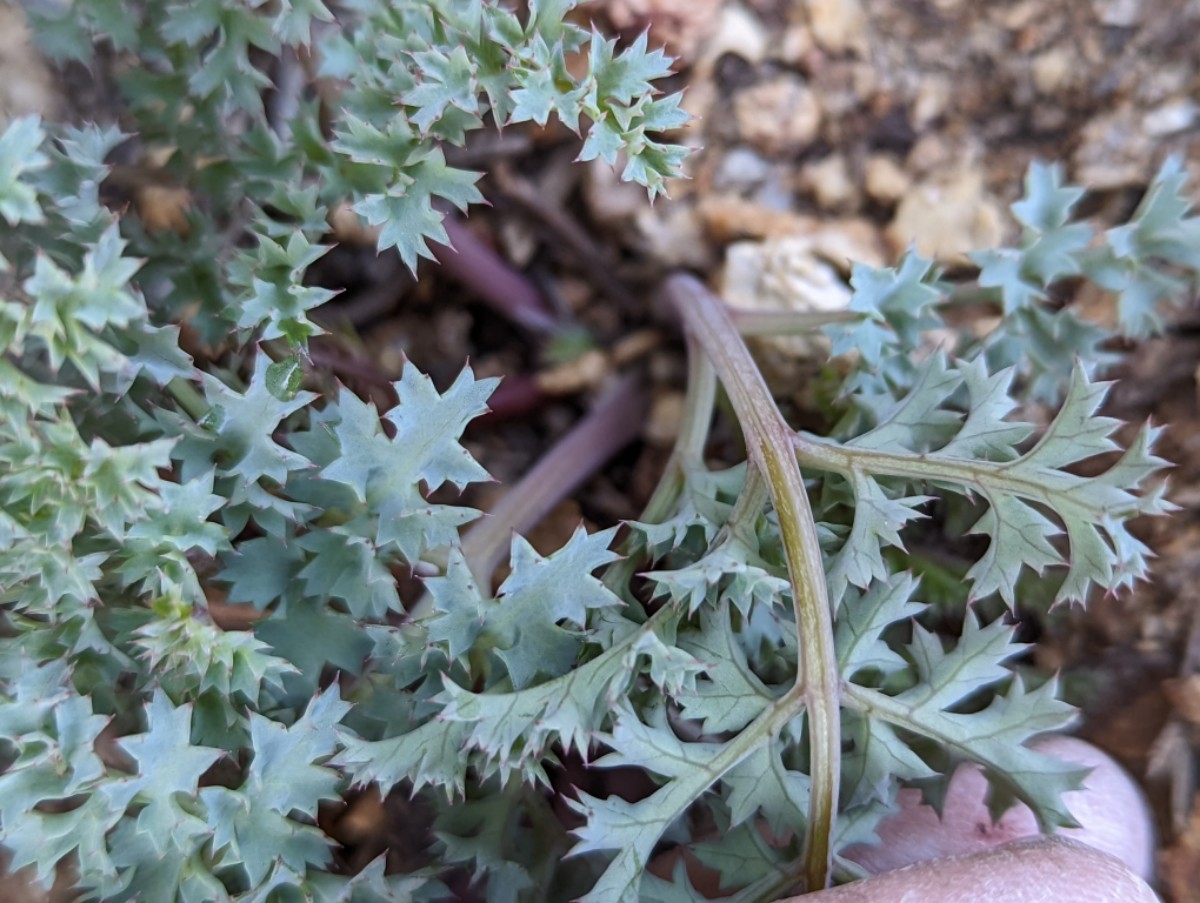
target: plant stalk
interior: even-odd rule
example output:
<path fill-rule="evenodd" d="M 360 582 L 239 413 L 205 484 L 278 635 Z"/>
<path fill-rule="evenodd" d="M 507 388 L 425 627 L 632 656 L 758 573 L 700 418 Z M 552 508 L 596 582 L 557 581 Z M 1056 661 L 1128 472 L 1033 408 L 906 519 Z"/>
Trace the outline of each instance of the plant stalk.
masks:
<path fill-rule="evenodd" d="M 647 523 L 660 523 L 672 515 L 685 485 L 685 471 L 704 467 L 703 455 L 710 428 L 716 397 L 716 375 L 709 360 L 694 347 L 694 340 L 689 339 L 688 372 L 683 417 L 673 450 L 654 491 L 639 519 Z M 632 542 L 627 539 L 622 549 L 623 558 L 606 569 L 603 580 L 606 587 L 640 610 L 641 604 L 633 599 L 627 588 L 640 563 L 639 558 L 634 555 Z"/>
<path fill-rule="evenodd" d="M 848 310 L 824 311 L 779 311 L 730 309 L 729 314 L 739 333 L 743 336 L 789 336 L 810 334 L 826 325 L 855 322 L 864 319 L 864 314 Z"/>
<path fill-rule="evenodd" d="M 203 395 L 190 383 L 181 377 L 176 377 L 169 382 L 166 388 L 183 410 L 192 420 L 197 422 L 201 420 L 208 414 L 210 407 Z"/>
<path fill-rule="evenodd" d="M 434 253 L 445 272 L 463 284 L 496 311 L 534 336 L 543 337 L 555 334 L 561 325 L 534 284 L 504 260 L 491 248 L 479 239 L 460 221 L 451 215 L 443 223 L 451 244 L 430 243 Z"/>
<path fill-rule="evenodd" d="M 664 291 L 687 331 L 705 351 L 727 392 L 743 430 L 750 462 L 764 475 L 778 518 L 792 587 L 800 653 L 796 687 L 802 692 L 808 713 L 811 760 L 809 822 L 803 856 L 807 891 L 812 892 L 826 888 L 831 867 L 833 826 L 837 811 L 841 751 L 840 720 L 841 681 L 837 665 L 832 618 L 817 532 L 793 446 L 794 433 L 782 418 L 762 377 L 723 302 L 694 277 L 678 273 L 668 279 Z"/>
<path fill-rule="evenodd" d="M 463 540 L 462 551 L 478 584 L 485 589 L 491 585 L 491 575 L 508 550 L 514 532 L 527 532 L 558 503 L 598 470 L 609 458 L 636 438 L 642 427 L 647 402 L 642 386 L 636 378 L 627 376 L 611 387 L 577 425 L 542 457 L 534 467 L 496 504 L 488 515 L 469 530 Z"/>

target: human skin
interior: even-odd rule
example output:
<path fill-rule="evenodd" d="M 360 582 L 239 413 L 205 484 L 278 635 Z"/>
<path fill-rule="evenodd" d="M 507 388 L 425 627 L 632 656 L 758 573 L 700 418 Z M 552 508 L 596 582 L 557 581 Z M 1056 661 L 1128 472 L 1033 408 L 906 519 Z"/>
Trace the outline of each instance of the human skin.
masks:
<path fill-rule="evenodd" d="M 1159 899 L 1149 886 L 1117 859 L 1072 839 L 1040 836 L 1014 841 L 982 852 L 922 862 L 836 888 L 789 898 L 778 903 L 1158 903 Z"/>
<path fill-rule="evenodd" d="M 1014 805 L 993 823 L 986 801 L 988 785 L 981 768 L 965 763 L 954 772 L 941 815 L 922 801 L 920 790 L 902 789 L 898 797 L 899 811 L 883 820 L 878 828 L 879 845 L 857 845 L 846 850 L 842 855 L 876 875 L 925 860 L 976 853 L 1019 838 L 1037 836 L 1040 832 L 1034 813 L 1024 804 Z M 1064 794 L 1064 802 L 1082 827 L 1058 831 L 1059 835 L 1076 840 L 1117 857 L 1143 880 L 1152 878 L 1155 843 L 1152 815 L 1139 787 L 1115 761 L 1097 748 L 1077 738 L 1056 735 L 1039 739 L 1033 749 L 1091 769 L 1081 790 Z"/>
<path fill-rule="evenodd" d="M 899 809 L 878 825 L 879 845 L 858 844 L 839 854 L 873 874 L 869 878 L 831 890 L 790 898 L 779 903 L 952 903 L 1052 903 L 1092 903 L 1157 901 L 1146 881 L 1152 877 L 1155 842 L 1152 814 L 1140 789 L 1120 765 L 1097 748 L 1072 736 L 1048 735 L 1033 743 L 1034 749 L 1091 769 L 1080 790 L 1065 794 L 1064 801 L 1082 827 L 1060 831 L 1055 837 L 1041 836 L 1034 813 L 1024 805 L 1013 806 L 994 823 L 987 807 L 988 784 L 981 769 L 972 763 L 960 766 L 951 780 L 941 815 L 923 802 L 920 790 L 901 789 L 898 799 Z M 698 870 L 689 876 L 698 890 L 715 898 L 726 892 L 706 874 Z M 667 879 L 674 867 L 673 851 L 656 864 L 655 873 Z"/>

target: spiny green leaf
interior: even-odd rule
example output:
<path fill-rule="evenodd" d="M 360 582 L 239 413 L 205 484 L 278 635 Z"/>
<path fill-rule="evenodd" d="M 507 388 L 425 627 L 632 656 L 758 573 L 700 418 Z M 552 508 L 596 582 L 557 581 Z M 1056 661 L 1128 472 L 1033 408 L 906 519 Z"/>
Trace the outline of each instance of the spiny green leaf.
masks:
<path fill-rule="evenodd" d="M 273 30 L 283 43 L 294 46 L 308 46 L 311 40 L 313 21 L 330 22 L 334 21 L 334 16 L 321 0 L 281 0 L 278 13 L 272 26 Z"/>
<path fill-rule="evenodd" d="M 306 459 L 275 442 L 272 433 L 285 418 L 309 404 L 316 396 L 309 392 L 300 392 L 290 401 L 281 401 L 269 392 L 266 376 L 270 360 L 264 353 L 256 356 L 249 386 L 243 394 L 210 374 L 202 374 L 205 396 L 212 409 L 200 424 L 204 432 L 185 436 L 174 453 L 184 464 L 184 479 L 191 479 L 199 474 L 196 459 L 221 460 L 223 471 L 238 478 L 244 486 L 265 478 L 279 484 L 285 483 L 289 472 L 312 466 Z"/>
<path fill-rule="evenodd" d="M 447 53 L 437 49 L 414 53 L 412 57 L 415 68 L 420 74 L 419 84 L 400 98 L 405 105 L 417 108 L 410 118 L 424 136 L 434 123 L 441 119 L 448 105 L 452 105 L 465 112 L 477 115 L 479 108 L 473 67 L 464 47 L 460 46 Z"/>
<path fill-rule="evenodd" d="M 257 702 L 264 683 L 281 689 L 283 676 L 296 670 L 289 662 L 267 652 L 267 644 L 247 633 L 223 630 L 198 620 L 191 613 L 181 608 L 137 628 L 133 642 L 142 652 L 150 668 L 158 673 L 162 682 L 178 695 L 192 698 L 214 689 L 222 697 L 237 696 L 240 701 Z"/>
<path fill-rule="evenodd" d="M 549 783 L 540 760 L 553 743 L 560 743 L 564 750 L 586 753 L 593 735 L 609 717 L 611 703 L 620 696 L 648 661 L 652 681 L 666 692 L 678 691 L 684 699 L 692 694 L 681 692 L 702 665 L 680 648 L 668 645 L 657 633 L 667 627 L 647 624 L 614 641 L 601 655 L 558 677 L 532 687 L 509 692 L 471 693 L 451 681 L 443 681 L 445 706 L 439 717 L 472 724 L 467 745 L 483 754 L 489 764 L 506 780 L 511 772 L 519 771 L 526 780 Z M 668 668 L 678 668 L 677 673 L 669 674 Z"/>
<path fill-rule="evenodd" d="M 303 561 L 296 545 L 278 537 L 268 535 L 247 540 L 237 546 L 233 554 L 225 553 L 221 559 L 223 566 L 219 579 L 230 586 L 228 597 L 230 602 L 251 604 L 263 611 L 276 600 L 289 598 Z"/>
<path fill-rule="evenodd" d="M 580 644 L 580 634 L 557 625 L 564 620 L 582 627 L 586 622 L 588 610 L 621 605 L 621 600 L 589 574 L 618 557 L 609 548 L 616 529 L 605 530 L 591 535 L 579 527 L 564 547 L 548 557 L 542 557 L 521 537 L 513 536 L 512 573 L 499 588 L 498 605 L 488 610 L 485 629 L 498 638 L 496 653 L 505 664 L 516 688 L 527 687 L 536 675 L 558 676 L 569 669 Z"/>
<path fill-rule="evenodd" d="M 895 793 L 897 781 L 915 781 L 935 777 L 937 773 L 904 742 L 888 722 L 852 712 L 843 712 L 843 740 L 850 747 L 842 759 L 841 790 L 846 808 L 861 806 L 873 802 L 891 802 Z"/>
<path fill-rule="evenodd" d="M 696 680 L 695 693 L 678 700 L 685 718 L 699 720 L 704 734 L 718 734 L 741 729 L 761 713 L 774 699 L 774 695 L 751 668 L 745 652 L 736 640 L 728 611 L 712 608 L 701 610 L 700 630 L 685 632 L 678 641 L 682 647 L 707 664 L 707 677 Z"/>
<path fill-rule="evenodd" d="M 394 577 L 370 540 L 342 529 L 332 528 L 328 530 L 311 532 L 295 540 L 297 545 L 312 556 L 297 576 L 303 581 L 306 594 L 314 598 L 335 598 L 343 600 L 353 617 L 381 619 L 390 611 L 400 610 L 400 604 Z"/>
<path fill-rule="evenodd" d="M 855 476 L 853 482 L 855 505 L 853 526 L 842 547 L 829 566 L 827 577 L 831 601 L 837 606 L 850 585 L 865 589 L 873 580 L 885 580 L 889 575 L 889 570 L 881 551 L 886 547 L 904 548 L 900 532 L 910 520 L 927 517 L 916 509 L 931 500 L 931 496 L 914 496 L 891 499 L 877 480 L 867 476 Z"/>
<path fill-rule="evenodd" d="M 1064 728 L 1074 716 L 1071 707 L 1055 698 L 1057 682 L 1050 680 L 1031 692 L 1020 677 L 1012 677 L 1003 663 L 1025 647 L 1011 642 L 1013 629 L 999 621 L 981 627 L 973 611 L 967 610 L 962 637 L 947 651 L 940 638 L 916 626 L 910 651 L 919 682 L 895 696 L 851 684 L 845 689 L 848 705 L 865 715 L 935 740 L 954 755 L 980 762 L 993 780 L 1034 809 L 1044 829 L 1074 824 L 1061 799 L 1062 792 L 1077 789 L 1084 771 L 1028 749 L 1024 744 L 1039 733 Z M 880 751 L 915 771 L 920 761 L 898 750 L 895 734 L 872 732 L 873 739 L 882 744 Z M 995 695 L 983 711 L 960 712 L 960 704 L 1008 681 L 1007 691 Z M 870 776 L 879 770 L 866 766 L 861 773 Z"/>
<path fill-rule="evenodd" d="M 36 171 L 48 165 L 49 159 L 40 149 L 45 137 L 38 116 L 28 116 L 15 119 L 8 125 L 0 139 L 0 215 L 13 227 L 23 222 L 40 223 L 44 219 L 35 188 L 21 180 L 24 173 Z"/>
<path fill-rule="evenodd" d="M 163 692 L 158 691 L 147 708 L 147 733 L 121 738 L 120 745 L 138 763 L 138 773 L 132 784 L 133 790 L 146 804 L 137 817 L 138 827 L 147 834 L 161 855 L 173 848 L 186 849 L 190 839 L 209 832 L 203 819 L 187 811 L 180 805 L 176 795 L 195 797 L 201 775 L 223 755 L 222 751 L 191 745 L 192 705 L 174 706 Z"/>
<path fill-rule="evenodd" d="M 425 584 L 438 614 L 429 621 L 427 628 L 430 641 L 445 644 L 450 657 L 456 660 L 473 647 L 484 626 L 488 607 L 459 548 L 452 548 L 444 575 L 427 579 Z"/>
<path fill-rule="evenodd" d="M 727 518 L 733 504 L 745 481 L 746 465 L 740 465 L 730 469 L 716 472 L 700 469 L 688 469 L 684 476 L 684 483 L 674 514 L 659 523 L 632 523 L 631 527 L 644 538 L 651 559 L 658 560 L 674 549 L 683 545 L 692 531 L 701 534 L 706 547 L 716 535 L 716 526 Z"/>
<path fill-rule="evenodd" d="M 445 847 L 446 862 L 455 863 L 474 863 L 473 876 L 476 881 L 487 880 L 487 903 L 518 903 L 535 885 L 534 877 L 514 858 L 523 858 L 517 849 L 538 841 L 533 838 L 524 838 L 519 821 L 513 817 L 520 805 L 520 794 L 509 787 L 486 798 L 467 801 L 440 816 L 436 824 L 436 835 Z"/>
<path fill-rule="evenodd" d="M 1040 161 L 1033 161 L 1025 177 L 1025 196 L 1010 208 L 1019 221 L 1028 228 L 1044 234 L 1060 228 L 1068 222 L 1072 209 L 1084 194 L 1083 189 L 1073 186 L 1064 186 L 1062 182 L 1062 166 L 1055 164 L 1048 165 Z"/>
<path fill-rule="evenodd" d="M 497 381 L 493 379 L 476 380 L 468 367 L 444 394 L 438 393 L 429 379 L 409 366 L 395 385 L 400 401 L 386 416 L 397 428 L 396 438 L 388 439 L 382 430 L 376 410 L 345 391 L 340 394 L 336 409 L 340 419 L 332 428 L 342 455 L 320 472 L 324 479 L 346 484 L 379 513 L 375 541 L 380 547 L 393 542 L 407 561 L 415 562 L 425 549 L 451 545 L 457 537 L 457 528 L 477 516 L 471 509 L 426 503 L 419 488 L 422 482 L 429 492 L 447 482 L 462 488 L 469 483 L 487 478 L 486 472 L 457 441 L 468 422 L 486 410 L 486 401 Z"/>
<path fill-rule="evenodd" d="M 880 634 L 892 624 L 911 619 L 922 612 L 926 606 L 911 599 L 917 581 L 909 574 L 893 576 L 874 582 L 867 592 L 860 594 L 853 592 L 844 600 L 837 619 L 835 641 L 837 649 L 839 667 L 847 679 L 852 679 L 861 671 L 876 672 L 886 677 L 907 667 L 905 660 L 885 642 Z"/>
<path fill-rule="evenodd" d="M 354 205 L 354 209 L 372 226 L 380 226 L 378 245 L 380 252 L 395 247 L 406 265 L 415 273 L 419 258 L 434 258 L 426 240 L 449 245 L 449 238 L 442 224 L 444 214 L 434 209 L 434 198 L 442 198 L 463 211 L 470 203 L 480 203 L 484 198 L 474 185 L 480 175 L 449 168 L 440 150 L 424 153 L 420 160 L 404 169 L 405 182 L 383 193 L 370 195 Z"/>
<path fill-rule="evenodd" d="M 322 602 L 306 601 L 287 605 L 286 616 L 263 621 L 256 627 L 255 634 L 279 655 L 297 667 L 312 686 L 316 686 L 326 663 L 333 664 L 341 670 L 353 674 L 361 673 L 364 660 L 371 650 L 372 643 L 358 628 L 351 617 L 330 611 Z M 313 643 L 313 637 L 321 637 L 321 643 Z"/>
<path fill-rule="evenodd" d="M 1146 490 L 1143 483 L 1162 463 L 1149 452 L 1152 434 L 1134 443 L 1134 457 L 1109 477 L 1085 478 L 1067 469 L 1079 462 L 1112 451 L 1117 447 L 1110 437 L 1120 423 L 1095 414 L 1106 393 L 1107 383 L 1090 383 L 1081 366 L 1076 365 L 1061 411 L 1033 447 L 1022 453 L 1016 446 L 1027 433 L 1027 426 L 1003 420 L 1013 406 L 997 390 L 1009 377 L 994 381 L 975 365 L 961 365 L 956 370 L 969 387 L 969 414 L 953 413 L 966 432 L 961 444 L 953 439 L 926 453 L 918 441 L 912 451 L 885 448 L 870 431 L 847 444 L 845 470 L 865 498 L 879 473 L 952 485 L 967 493 L 978 493 L 988 506 L 971 529 L 991 537 L 989 548 L 968 572 L 975 598 L 997 593 L 1013 606 L 1015 581 L 1024 566 L 1040 573 L 1045 567 L 1064 564 L 1068 575 L 1058 594 L 1057 601 L 1083 601 L 1092 583 L 1110 590 L 1140 579 L 1145 575 L 1146 549 L 1128 533 L 1126 522 L 1135 516 L 1170 510 L 1159 492 Z M 930 409 L 942 404 L 950 394 L 941 380 L 921 378 L 899 408 Z M 864 530 L 846 547 L 859 556 L 875 554 Z M 1052 539 L 1065 530 L 1070 546 L 1064 557 Z M 929 362 L 924 370 L 950 374 L 943 363 Z M 933 417 L 935 436 L 943 432 L 942 420 Z M 894 542 L 894 536 L 884 533 L 879 541 Z M 856 524 L 867 509 L 856 511 Z M 881 433 L 890 427 L 885 417 Z M 927 401 L 910 397 L 927 394 Z"/>
<path fill-rule="evenodd" d="M 469 723 L 434 718 L 400 736 L 378 741 L 366 741 L 343 730 L 341 753 L 333 760 L 334 764 L 347 769 L 358 786 L 375 783 L 384 795 L 400 783 L 411 782 L 413 794 L 426 785 L 444 788 L 448 799 L 461 796 L 465 789 L 466 765 L 462 753 L 470 732 Z"/>
<path fill-rule="evenodd" d="M 857 350 L 866 368 L 875 369 L 883 361 L 884 349 L 897 345 L 902 340 L 912 341 L 919 330 L 934 324 L 930 316 L 930 310 L 940 294 L 929 282 L 933 275 L 932 262 L 908 252 L 896 268 L 878 269 L 861 264 L 853 265 L 850 283 L 854 290 L 848 310 L 864 313 L 864 318 L 855 324 L 825 327 L 825 331 L 833 340 L 832 354 L 838 355 Z"/>
<path fill-rule="evenodd" d="M 787 851 L 773 846 L 765 839 L 762 832 L 753 824 L 744 824 L 733 829 L 718 841 L 695 844 L 691 851 L 702 864 L 718 871 L 722 877 L 722 887 L 742 886 L 760 880 L 778 880 L 787 873 L 789 866 Z M 643 894 L 660 894 L 646 898 L 664 903 L 689 903 L 698 897 L 686 878 L 686 863 L 681 859 L 673 879 L 674 894 L 668 896 L 665 890 L 658 892 L 658 881 L 649 877 L 643 884 Z"/>
<path fill-rule="evenodd" d="M 646 724 L 630 711 L 622 710 L 605 741 L 614 751 L 595 763 L 597 767 L 614 767 L 638 763 L 650 771 L 673 779 L 649 796 L 633 804 L 615 795 L 602 800 L 579 790 L 577 800 L 567 800 L 574 810 L 587 817 L 587 823 L 574 831 L 579 840 L 570 855 L 593 851 L 618 850 L 617 854 L 583 900 L 595 903 L 611 900 L 632 903 L 637 899 L 644 868 L 656 843 L 673 822 L 684 812 L 689 804 L 721 775 L 709 772 L 704 766 L 724 748 L 722 743 L 684 743 L 668 728 L 663 712 L 652 713 L 653 724 Z"/>
<path fill-rule="evenodd" d="M 597 95 L 611 102 L 629 104 L 637 98 L 648 96 L 653 89 L 652 82 L 670 73 L 670 62 L 662 49 L 648 51 L 648 32 L 643 31 L 635 41 L 618 55 L 612 55 L 618 43 L 614 40 L 606 40 L 597 32 L 592 33 L 589 61 Z"/>
<path fill-rule="evenodd" d="M 776 742 L 760 745 L 747 757 L 724 774 L 722 780 L 725 787 L 725 802 L 729 808 L 731 828 L 759 815 L 763 816 L 776 837 L 791 831 L 802 836 L 807 828 L 807 816 L 810 786 L 808 775 L 785 767 Z"/>

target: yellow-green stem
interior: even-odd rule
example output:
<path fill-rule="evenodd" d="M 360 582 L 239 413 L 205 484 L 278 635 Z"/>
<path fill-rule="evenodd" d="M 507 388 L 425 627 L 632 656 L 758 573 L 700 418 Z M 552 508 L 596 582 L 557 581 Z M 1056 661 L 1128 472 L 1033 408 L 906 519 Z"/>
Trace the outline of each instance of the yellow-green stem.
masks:
<path fill-rule="evenodd" d="M 716 395 L 716 377 L 711 364 L 702 354 L 695 353 L 689 341 L 688 377 L 683 417 L 673 451 L 656 487 L 639 520 L 646 523 L 660 523 L 670 517 L 677 504 L 683 489 L 685 471 L 703 467 L 703 451 L 708 436 Z M 606 570 L 603 580 L 606 587 L 640 609 L 640 604 L 634 600 L 628 590 L 629 583 L 641 561 L 632 554 L 633 542 L 627 541 L 622 550 L 623 558 Z"/>
<path fill-rule="evenodd" d="M 806 884 L 809 891 L 822 890 L 828 883 L 831 860 L 831 838 L 837 810 L 841 747 L 840 728 L 840 676 L 838 672 L 831 613 L 816 528 L 793 446 L 794 434 L 783 419 L 763 379 L 723 302 L 692 276 L 676 274 L 667 281 L 665 291 L 689 335 L 695 339 L 711 361 L 729 397 L 743 431 L 750 461 L 765 477 L 779 522 L 793 595 L 800 656 L 796 687 L 803 693 L 809 720 L 811 783 L 808 832 L 804 852 Z"/>

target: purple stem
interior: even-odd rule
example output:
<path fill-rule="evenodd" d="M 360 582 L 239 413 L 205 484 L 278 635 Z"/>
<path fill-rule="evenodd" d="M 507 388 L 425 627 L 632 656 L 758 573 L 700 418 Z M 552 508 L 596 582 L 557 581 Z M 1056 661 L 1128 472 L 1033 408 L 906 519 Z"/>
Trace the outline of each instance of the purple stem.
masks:
<path fill-rule="evenodd" d="M 544 455 L 464 537 L 463 552 L 479 585 L 487 591 L 492 573 L 505 556 L 514 532 L 525 533 L 546 515 L 559 501 L 568 496 L 604 465 L 609 459 L 640 434 L 649 402 L 639 380 L 626 375 L 604 393 L 592 409 Z"/>
<path fill-rule="evenodd" d="M 493 249 L 475 236 L 460 220 L 448 215 L 443 223 L 451 242 L 451 246 L 430 243 L 435 256 L 446 272 L 475 294 L 479 299 L 518 326 L 539 337 L 545 337 L 558 331 L 562 326 L 541 293 L 531 281 L 501 258 Z"/>
<path fill-rule="evenodd" d="M 537 377 L 529 374 L 507 375 L 488 399 L 488 411 L 472 421 L 468 428 L 473 429 L 491 425 L 528 414 L 544 405 L 547 401 L 547 397 L 540 388 Z"/>

